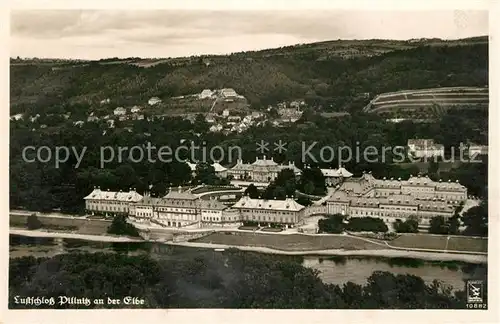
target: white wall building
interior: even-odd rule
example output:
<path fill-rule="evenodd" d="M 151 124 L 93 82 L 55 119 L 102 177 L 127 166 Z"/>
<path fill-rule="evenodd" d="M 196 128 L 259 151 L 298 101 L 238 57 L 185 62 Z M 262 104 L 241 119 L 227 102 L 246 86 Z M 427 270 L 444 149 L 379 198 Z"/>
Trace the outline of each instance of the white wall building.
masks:
<path fill-rule="evenodd" d="M 457 205 L 467 199 L 467 189 L 457 182 L 435 182 L 427 177 L 413 176 L 407 180 L 381 179 L 375 179 L 371 174 L 365 173 L 362 177 L 346 179 L 327 201 L 327 209 L 329 214 L 340 214 L 353 217 L 375 217 L 382 218 L 386 223 L 391 224 L 397 219 L 406 220 L 410 215 L 419 218 L 421 224 L 428 225 L 431 218 L 435 216 L 443 216 L 447 218 L 452 216 Z"/>
<path fill-rule="evenodd" d="M 148 102 L 149 105 L 154 105 L 158 104 L 162 102 L 160 98 L 157 97 L 153 97 L 149 99 Z"/>
<path fill-rule="evenodd" d="M 89 195 L 84 198 L 87 211 L 91 212 L 92 214 L 97 213 L 108 216 L 120 214 L 129 214 L 129 208 L 130 204 L 140 201 L 143 197 L 143 196 L 139 194 L 133 188 L 128 192 L 123 192 L 103 191 L 99 188 L 95 188 Z"/>
<path fill-rule="evenodd" d="M 124 107 L 119 107 L 115 108 L 113 112 L 115 116 L 116 115 L 126 115 L 127 111 Z"/>
<path fill-rule="evenodd" d="M 322 174 L 325 178 L 325 182 L 326 186 L 334 186 L 340 183 L 345 179 L 349 178 L 353 176 L 353 174 L 348 171 L 344 168 L 340 166 L 338 169 L 321 169 Z"/>
<path fill-rule="evenodd" d="M 300 223 L 304 217 L 304 211 L 305 207 L 297 203 L 292 198 L 288 198 L 285 200 L 276 200 L 254 199 L 244 195 L 240 200 L 233 205 L 233 208 L 239 210 L 241 221 L 245 222 L 267 223 L 280 224 L 286 227 L 292 227 L 296 224 Z"/>
<path fill-rule="evenodd" d="M 133 106 L 131 109 L 131 113 L 139 113 L 141 111 L 141 107 L 137 106 Z"/>
<path fill-rule="evenodd" d="M 472 142 L 470 145 L 469 143 L 467 150 L 469 158 L 470 157 L 476 156 L 479 155 L 488 155 L 488 146 L 473 144 Z"/>
<path fill-rule="evenodd" d="M 205 89 L 198 95 L 199 99 L 204 99 L 211 98 L 213 95 L 213 91 L 209 89 Z"/>
<path fill-rule="evenodd" d="M 220 95 L 224 98 L 233 98 L 238 96 L 236 95 L 238 95 L 234 89 L 230 88 L 225 88 L 220 90 Z"/>
<path fill-rule="evenodd" d="M 408 148 L 408 153 L 413 156 L 417 158 L 443 157 L 444 157 L 444 145 L 435 143 L 433 139 L 409 139 L 407 144 Z"/>

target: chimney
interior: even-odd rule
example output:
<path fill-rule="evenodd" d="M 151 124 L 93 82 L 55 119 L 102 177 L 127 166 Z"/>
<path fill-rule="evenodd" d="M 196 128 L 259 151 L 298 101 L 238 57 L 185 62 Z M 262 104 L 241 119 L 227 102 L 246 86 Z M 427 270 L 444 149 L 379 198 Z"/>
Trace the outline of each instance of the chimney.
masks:
<path fill-rule="evenodd" d="M 181 193 L 182 192 L 182 188 L 179 184 L 178 188 L 178 192 Z"/>
<path fill-rule="evenodd" d="M 266 155 L 263 155 L 263 160 L 266 160 Z"/>
<path fill-rule="evenodd" d="M 271 161 L 274 161 L 274 159 L 271 155 Z"/>

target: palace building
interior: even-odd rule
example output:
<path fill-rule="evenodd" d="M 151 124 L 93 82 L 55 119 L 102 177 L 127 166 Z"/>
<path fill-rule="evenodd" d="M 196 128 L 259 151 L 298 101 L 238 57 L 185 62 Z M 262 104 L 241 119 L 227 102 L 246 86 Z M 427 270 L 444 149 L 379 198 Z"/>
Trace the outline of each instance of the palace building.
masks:
<path fill-rule="evenodd" d="M 234 209 L 239 210 L 241 221 L 255 222 L 260 223 L 270 223 L 279 224 L 288 227 L 293 226 L 301 221 L 304 217 L 304 212 L 305 208 L 303 205 L 299 204 L 292 198 L 288 198 L 285 200 L 276 200 L 254 199 L 244 195 L 233 207 Z"/>
<path fill-rule="evenodd" d="M 213 226 L 236 225 L 240 223 L 239 213 L 235 210 L 227 206 L 215 199 L 203 200 L 187 191 L 182 191 L 181 187 L 176 191 L 172 190 L 165 196 L 161 198 L 154 198 L 146 194 L 143 199 L 132 204 L 130 211 L 129 218 L 135 222 L 144 223 L 153 223 L 163 227 L 169 227 L 178 228 L 192 226 L 196 228 L 203 227 L 208 225 Z"/>
<path fill-rule="evenodd" d="M 273 181 L 282 170 L 287 169 L 294 171 L 295 175 L 298 176 L 303 172 L 295 166 L 294 162 L 289 162 L 288 164 L 282 165 L 274 162 L 273 158 L 267 160 L 265 155 L 262 159 L 256 158 L 256 161 L 250 164 L 244 163 L 240 158 L 237 162 L 236 165 L 226 171 L 227 176 L 232 176 L 233 179 L 238 180 L 252 181 L 266 183 Z"/>
<path fill-rule="evenodd" d="M 376 179 L 369 173 L 365 173 L 362 177 L 348 179 L 342 183 L 327 201 L 327 213 L 332 214 L 340 214 L 355 217 L 365 217 L 369 216 L 382 218 L 387 223 L 392 223 L 397 219 L 406 219 L 411 216 L 417 217 L 423 225 L 427 225 L 432 217 L 441 216 L 448 218 L 453 216 L 456 206 L 467 199 L 467 189 L 457 182 L 435 182 L 427 177 L 413 176 L 408 180 Z"/>
<path fill-rule="evenodd" d="M 325 178 L 325 182 L 326 186 L 330 187 L 335 186 L 344 181 L 345 179 L 350 178 L 354 175 L 348 171 L 344 168 L 340 166 L 339 167 L 338 169 L 321 169 L 322 174 Z"/>
<path fill-rule="evenodd" d="M 129 192 L 125 192 L 119 191 L 120 192 L 103 191 L 98 187 L 94 187 L 94 190 L 88 195 L 84 197 L 86 209 L 89 212 L 93 215 L 96 214 L 110 215 L 119 214 L 129 214 L 129 209 L 131 204 L 139 201 L 144 197 L 135 191 L 135 189 L 130 189 Z"/>

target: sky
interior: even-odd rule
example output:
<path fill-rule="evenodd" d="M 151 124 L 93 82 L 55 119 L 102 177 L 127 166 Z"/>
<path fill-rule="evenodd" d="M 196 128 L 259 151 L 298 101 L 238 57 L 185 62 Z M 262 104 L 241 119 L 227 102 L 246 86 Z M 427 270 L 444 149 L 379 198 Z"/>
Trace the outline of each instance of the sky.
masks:
<path fill-rule="evenodd" d="M 11 26 L 10 49 L 11 57 L 94 59 L 117 57 L 133 57 L 154 58 L 227 53 L 338 39 L 393 39 L 432 38 L 453 39 L 488 35 L 488 11 L 374 11 L 344 10 L 278 11 L 228 11 L 156 10 L 127 11 L 108 10 L 17 10 L 11 12 Z"/>

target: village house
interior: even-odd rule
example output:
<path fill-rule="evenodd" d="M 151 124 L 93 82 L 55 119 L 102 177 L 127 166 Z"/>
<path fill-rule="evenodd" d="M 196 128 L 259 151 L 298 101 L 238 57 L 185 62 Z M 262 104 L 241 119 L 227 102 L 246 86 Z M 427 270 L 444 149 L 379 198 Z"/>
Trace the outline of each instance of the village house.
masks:
<path fill-rule="evenodd" d="M 131 109 L 131 113 L 139 113 L 141 111 L 141 107 L 137 106 L 133 106 Z"/>
<path fill-rule="evenodd" d="M 162 102 L 160 98 L 156 97 L 153 97 L 148 100 L 148 104 L 152 106 L 153 105 L 154 105 L 158 104 Z"/>
<path fill-rule="evenodd" d="M 212 125 L 209 129 L 210 132 L 219 132 L 223 130 L 223 126 L 220 124 L 215 124 L 217 125 Z"/>
<path fill-rule="evenodd" d="M 23 114 L 16 114 L 12 116 L 11 115 L 10 120 L 16 120 L 16 121 L 24 119 L 23 118 Z"/>
<path fill-rule="evenodd" d="M 232 98 L 237 97 L 237 94 L 235 90 L 231 88 L 223 88 L 225 89 L 221 89 L 220 92 L 221 97 L 226 98 Z"/>
<path fill-rule="evenodd" d="M 467 146 L 467 150 L 469 158 L 470 157 L 481 155 L 488 155 L 488 146 L 475 144 L 474 143 L 470 143 Z"/>
<path fill-rule="evenodd" d="M 204 89 L 198 96 L 199 99 L 204 99 L 211 98 L 213 96 L 213 92 L 209 89 Z"/>
<path fill-rule="evenodd" d="M 118 107 L 114 109 L 113 113 L 118 116 L 122 115 L 126 115 L 127 111 L 125 108 L 121 107 Z"/>
<path fill-rule="evenodd" d="M 418 158 L 443 157 L 444 157 L 444 145 L 435 143 L 433 139 L 409 139 L 407 144 L 408 148 L 408 153 L 412 156 Z"/>

